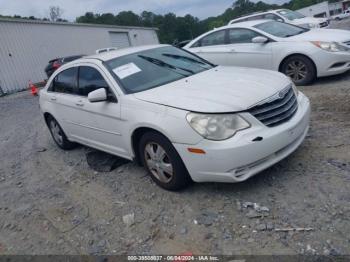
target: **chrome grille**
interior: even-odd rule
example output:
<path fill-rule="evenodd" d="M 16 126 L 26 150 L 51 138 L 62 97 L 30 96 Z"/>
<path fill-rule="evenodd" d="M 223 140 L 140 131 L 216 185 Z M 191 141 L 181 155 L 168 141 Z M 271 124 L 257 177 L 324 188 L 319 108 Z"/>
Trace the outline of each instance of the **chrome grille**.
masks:
<path fill-rule="evenodd" d="M 254 106 L 247 111 L 250 113 L 266 126 L 271 127 L 277 126 L 286 122 L 294 116 L 297 111 L 298 107 L 297 99 L 294 92 L 292 87 L 288 87 L 288 88 L 282 91 L 276 95 L 276 98 L 272 97 L 272 101 L 270 101 Z"/>

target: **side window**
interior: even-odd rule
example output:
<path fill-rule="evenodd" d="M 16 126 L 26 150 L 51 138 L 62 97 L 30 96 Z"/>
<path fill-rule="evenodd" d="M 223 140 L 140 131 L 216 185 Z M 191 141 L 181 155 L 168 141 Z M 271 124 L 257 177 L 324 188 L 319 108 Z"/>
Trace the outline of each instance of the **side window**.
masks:
<path fill-rule="evenodd" d="M 76 88 L 77 84 L 77 71 L 78 71 L 77 67 L 73 67 L 63 71 L 56 76 L 52 82 L 48 90 L 49 91 L 62 93 L 73 94 Z"/>
<path fill-rule="evenodd" d="M 103 88 L 105 88 L 108 92 L 109 88 L 109 87 L 107 83 L 104 79 L 102 75 L 94 68 L 86 66 L 83 66 L 79 67 L 79 75 L 78 88 L 78 92 L 77 94 L 82 96 L 86 96 L 91 92 L 98 89 Z"/>
<path fill-rule="evenodd" d="M 224 45 L 225 43 L 225 38 L 226 30 L 221 30 L 208 35 L 204 37 L 200 40 L 200 46 L 207 46 L 220 45 Z"/>
<path fill-rule="evenodd" d="M 258 36 L 259 36 L 259 34 L 251 30 L 247 29 L 230 29 L 228 34 L 229 42 L 230 44 L 247 43 L 252 43 L 252 39 Z"/>
<path fill-rule="evenodd" d="M 198 40 L 198 41 L 193 44 L 192 44 L 190 48 L 200 47 L 200 41 L 202 40 Z"/>

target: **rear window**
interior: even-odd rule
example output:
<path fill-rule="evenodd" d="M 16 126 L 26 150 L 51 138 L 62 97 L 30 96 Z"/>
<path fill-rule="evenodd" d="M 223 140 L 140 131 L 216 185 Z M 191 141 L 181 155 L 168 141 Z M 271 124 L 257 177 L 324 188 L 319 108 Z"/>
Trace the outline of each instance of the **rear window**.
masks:
<path fill-rule="evenodd" d="M 57 75 L 56 75 L 51 84 L 48 90 L 54 92 L 70 94 L 74 94 L 77 86 L 77 76 L 78 68 L 76 67 L 72 67 L 74 68 L 70 68 L 63 71 Z"/>
<path fill-rule="evenodd" d="M 301 19 L 301 18 L 305 18 L 305 16 L 295 11 L 291 11 L 291 10 L 286 9 L 284 10 L 277 11 L 277 13 L 290 20 Z"/>

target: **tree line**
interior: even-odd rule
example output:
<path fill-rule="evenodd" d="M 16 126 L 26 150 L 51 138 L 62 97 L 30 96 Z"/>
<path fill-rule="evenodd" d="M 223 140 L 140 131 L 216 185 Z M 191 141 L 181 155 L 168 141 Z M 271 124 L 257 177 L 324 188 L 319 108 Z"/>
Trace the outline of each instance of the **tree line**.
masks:
<path fill-rule="evenodd" d="M 172 44 L 177 41 L 192 39 L 205 32 L 214 28 L 222 26 L 226 24 L 231 20 L 240 16 L 256 12 L 265 11 L 273 9 L 284 8 L 295 10 L 324 1 L 325 0 L 292 0 L 282 5 L 270 4 L 260 1 L 255 3 L 249 0 L 235 0 L 233 4 L 220 15 L 202 20 L 189 14 L 182 16 L 177 16 L 173 13 L 162 15 L 147 11 L 143 11 L 140 15 L 130 11 L 122 11 L 116 14 L 108 13 L 99 14 L 99 13 L 88 12 L 84 15 L 76 18 L 76 23 L 83 23 L 102 24 L 126 26 L 131 26 L 154 27 L 158 28 L 158 36 L 161 43 L 165 43 Z M 50 14 L 50 19 L 46 18 L 40 20 L 47 20 L 63 22 L 68 21 L 61 18 L 62 12 L 58 7 L 50 7 L 50 12 L 55 11 Z M 24 18 L 31 19 L 39 19 L 32 16 Z M 329 2 L 336 2 L 339 0 L 329 0 Z M 16 18 L 23 18 L 19 16 L 13 16 Z"/>

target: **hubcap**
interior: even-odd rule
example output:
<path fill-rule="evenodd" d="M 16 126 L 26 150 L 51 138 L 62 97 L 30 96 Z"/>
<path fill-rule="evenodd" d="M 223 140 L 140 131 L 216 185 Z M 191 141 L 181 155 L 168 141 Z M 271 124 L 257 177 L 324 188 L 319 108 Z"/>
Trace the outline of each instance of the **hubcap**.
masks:
<path fill-rule="evenodd" d="M 164 183 L 169 183 L 173 177 L 173 167 L 168 156 L 165 151 L 159 144 L 153 142 L 147 144 L 144 150 L 144 154 L 146 162 L 148 168 L 155 177 L 160 181 Z"/>
<path fill-rule="evenodd" d="M 51 122 L 50 120 L 50 127 L 53 137 L 58 144 L 62 145 L 63 141 L 63 138 L 61 130 L 59 126 L 56 121 L 52 120 Z"/>
<path fill-rule="evenodd" d="M 291 62 L 287 65 L 286 74 L 287 75 L 294 81 L 300 81 L 306 78 L 306 77 L 308 73 L 306 65 L 301 61 L 297 60 Z"/>

